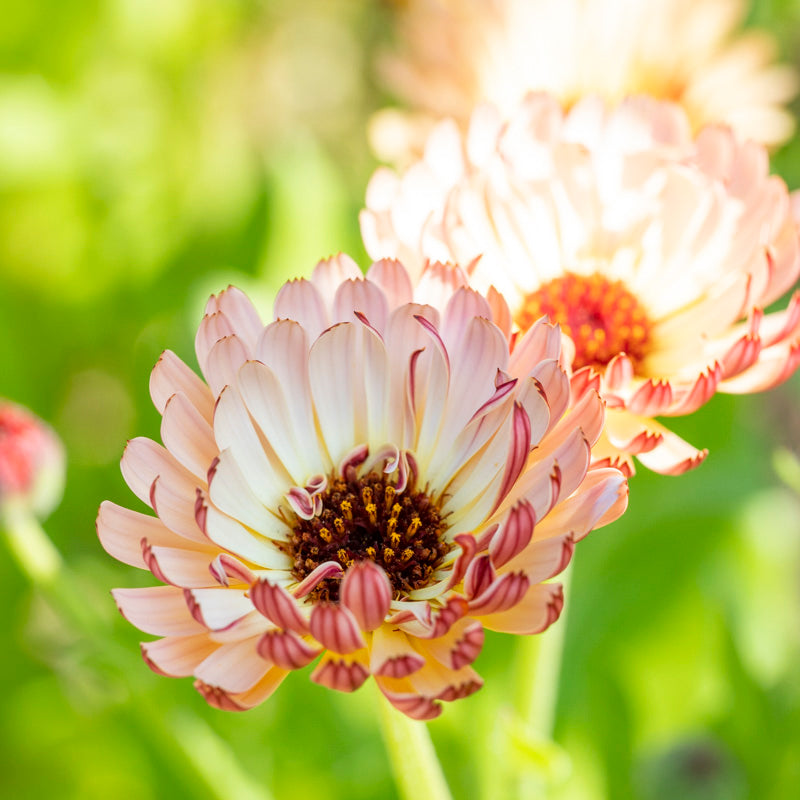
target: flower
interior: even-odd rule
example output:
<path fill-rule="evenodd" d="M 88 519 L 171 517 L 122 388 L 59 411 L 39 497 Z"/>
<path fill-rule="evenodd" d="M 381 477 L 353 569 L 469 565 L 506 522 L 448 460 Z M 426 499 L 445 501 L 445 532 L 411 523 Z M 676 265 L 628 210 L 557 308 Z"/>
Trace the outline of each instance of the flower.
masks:
<path fill-rule="evenodd" d="M 791 67 L 773 64 L 776 47 L 769 34 L 759 31 L 736 32 L 746 10 L 744 0 L 559 0 L 493 0 L 466 3 L 461 0 L 406 0 L 399 11 L 395 51 L 385 54 L 379 66 L 390 89 L 415 113 L 383 112 L 374 120 L 371 139 L 380 157 L 396 163 L 410 150 L 418 151 L 431 124 L 445 115 L 454 117 L 465 127 L 475 106 L 489 101 L 509 115 L 529 90 L 547 90 L 569 107 L 586 95 L 597 94 L 614 103 L 638 92 L 682 104 L 695 128 L 712 121 L 731 124 L 741 136 L 772 145 L 787 141 L 794 129 L 793 117 L 783 106 L 796 94 L 797 76 Z"/>
<path fill-rule="evenodd" d="M 65 462 L 63 447 L 58 437 L 46 424 L 24 408 L 6 400 L 0 399 L 0 510 L 11 505 L 25 507 L 38 517 L 45 517 L 58 505 L 63 493 Z"/>
<path fill-rule="evenodd" d="M 165 586 L 113 591 L 122 614 L 143 631 L 163 638 L 142 645 L 145 660 L 157 673 L 189 677 L 211 705 L 232 711 L 251 707 L 267 699 L 288 673 L 320 658 L 311 680 L 340 692 L 356 690 L 371 674 L 388 700 L 412 718 L 431 718 L 440 712 L 439 701 L 464 698 L 482 685 L 471 664 L 482 648 L 484 628 L 530 635 L 556 620 L 563 602 L 559 584 L 543 582 L 567 566 L 576 540 L 623 512 L 628 492 L 624 477 L 614 469 L 588 470 L 591 446 L 602 426 L 603 408 L 593 384 L 570 382 L 558 362 L 561 337 L 551 325 L 539 323 L 509 351 L 508 310 L 494 292 L 486 299 L 467 287 L 462 270 L 433 264 L 414 290 L 402 265 L 389 260 L 373 263 L 365 279 L 352 261 L 342 255 L 319 264 L 310 280 L 289 281 L 276 296 L 273 322 L 264 326 L 246 296 L 232 287 L 210 299 L 195 344 L 207 385 L 169 350 L 162 355 L 151 376 L 151 396 L 162 416 L 162 446 L 143 437 L 131 440 L 122 458 L 122 472 L 133 492 L 156 512 L 157 518 L 105 502 L 100 508 L 97 533 L 112 556 L 153 573 Z"/>
<path fill-rule="evenodd" d="M 676 105 L 638 96 L 610 109 L 598 98 L 585 98 L 567 113 L 549 94 L 531 94 L 507 123 L 493 106 L 478 109 L 464 138 L 452 122 L 444 122 L 433 131 L 424 157 L 401 176 L 382 168 L 370 181 L 361 232 L 372 257 L 397 256 L 418 273 L 427 257 L 471 265 L 471 282 L 479 291 L 492 283 L 507 299 L 516 325 L 523 331 L 542 314 L 559 323 L 573 341 L 572 368 L 591 368 L 602 375 L 601 393 L 608 405 L 606 430 L 593 455 L 632 473 L 634 455 L 650 469 L 675 475 L 697 465 L 705 456 L 652 418 L 690 414 L 718 391 L 738 393 L 769 389 L 787 378 L 800 362 L 800 296 L 794 295 L 784 311 L 765 315 L 764 308 L 788 291 L 799 277 L 798 239 L 787 188 L 780 178 L 769 175 L 767 151 L 753 142 L 741 143 L 726 126 L 706 126 L 693 138 L 686 114 Z"/>

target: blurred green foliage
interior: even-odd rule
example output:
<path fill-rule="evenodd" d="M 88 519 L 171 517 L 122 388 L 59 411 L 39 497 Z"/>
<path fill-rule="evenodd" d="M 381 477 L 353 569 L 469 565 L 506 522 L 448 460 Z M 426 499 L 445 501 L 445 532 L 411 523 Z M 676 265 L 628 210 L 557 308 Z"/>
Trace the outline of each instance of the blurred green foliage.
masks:
<path fill-rule="evenodd" d="M 140 634 L 118 616 L 107 588 L 152 583 L 150 578 L 104 555 L 92 529 L 102 499 L 135 505 L 115 466 L 127 437 L 158 434 L 159 417 L 149 404 L 148 374 L 162 349 L 170 347 L 191 363 L 193 332 L 207 294 L 233 281 L 252 292 L 267 312 L 274 291 L 286 277 L 309 272 L 318 258 L 343 249 L 365 262 L 356 220 L 373 163 L 366 147 L 365 120 L 382 101 L 369 73 L 376 43 L 386 36 L 387 9 L 366 0 L 308 0 L 302 3 L 184 0 L 14 0 L 4 7 L 0 40 L 0 394 L 26 404 L 56 427 L 69 451 L 68 491 L 47 527 L 96 617 L 97 634 L 114 645 L 101 649 L 66 629 L 58 614 L 5 557 L 0 561 L 1 683 L 7 688 L 0 721 L 0 766 L 4 796 L 19 798 L 297 797 L 390 798 L 394 795 L 371 690 L 341 697 L 294 674 L 268 703 L 242 716 L 213 711 L 186 682 L 156 677 L 137 659 Z M 566 653 L 558 709 L 557 740 L 564 750 L 554 774 L 558 800 L 790 799 L 800 784 L 800 500 L 772 471 L 771 453 L 778 446 L 800 451 L 800 382 L 794 380 L 768 397 L 719 398 L 677 427 L 689 440 L 712 449 L 706 465 L 677 480 L 640 473 L 631 483 L 631 509 L 618 523 L 594 534 L 578 549 L 568 604 Z M 490 797 L 502 770 L 521 769 L 541 752 L 520 738 L 509 677 L 516 641 L 491 634 L 477 666 L 487 686 L 429 726 L 456 798 Z M 793 1 L 763 0 L 755 5 L 750 20 L 775 32 L 785 56 L 800 52 L 800 9 Z M 800 143 L 796 139 L 773 159 L 792 188 L 800 186 Z"/>

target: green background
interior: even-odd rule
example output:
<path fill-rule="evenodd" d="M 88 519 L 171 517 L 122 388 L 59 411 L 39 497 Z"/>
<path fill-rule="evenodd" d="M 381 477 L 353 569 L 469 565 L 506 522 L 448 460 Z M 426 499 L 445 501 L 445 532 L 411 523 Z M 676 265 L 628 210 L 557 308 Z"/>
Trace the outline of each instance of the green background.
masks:
<path fill-rule="evenodd" d="M 111 587 L 153 584 L 152 577 L 115 562 L 101 550 L 94 532 L 95 511 L 103 498 L 137 506 L 116 467 L 126 438 L 158 435 L 159 418 L 148 397 L 148 372 L 166 346 L 194 364 L 193 335 L 207 295 L 232 282 L 253 293 L 266 316 L 275 289 L 289 276 L 309 273 L 318 259 L 342 249 L 366 265 L 356 219 L 373 162 L 364 136 L 367 117 L 387 100 L 371 75 L 376 49 L 388 36 L 389 9 L 379 3 L 312 0 L 303 3 L 185 0 L 14 0 L 3 8 L 0 45 L 0 394 L 28 406 L 54 426 L 66 444 L 69 459 L 67 493 L 46 525 L 95 619 L 91 635 L 77 633 L 0 550 L 0 795 L 17 798 L 299 797 L 392 798 L 395 792 L 380 736 L 374 691 L 341 696 L 308 682 L 307 670 L 291 675 L 269 702 L 243 715 L 210 710 L 189 682 L 154 676 L 137 656 L 140 633 L 119 617 L 108 591 Z M 774 469 L 776 449 L 800 450 L 799 379 L 765 396 L 719 397 L 674 427 L 689 440 L 712 451 L 703 467 L 678 479 L 640 472 L 631 482 L 630 511 L 614 525 L 592 534 L 577 550 L 566 619 L 567 629 L 556 738 L 570 757 L 553 760 L 554 798 L 668 800 L 672 798 L 788 800 L 800 794 L 800 502 Z M 486 681 L 483 691 L 448 708 L 430 729 L 455 798 L 504 797 L 503 774 L 527 768 L 540 754 L 516 724 L 517 682 L 536 680 L 516 666 L 514 638 L 490 634 L 476 666 Z M 791 2 L 763 1 L 751 13 L 752 20 L 774 32 L 785 59 L 800 52 L 800 8 Z M 800 141 L 795 140 L 774 156 L 774 167 L 793 189 L 800 186 Z"/>

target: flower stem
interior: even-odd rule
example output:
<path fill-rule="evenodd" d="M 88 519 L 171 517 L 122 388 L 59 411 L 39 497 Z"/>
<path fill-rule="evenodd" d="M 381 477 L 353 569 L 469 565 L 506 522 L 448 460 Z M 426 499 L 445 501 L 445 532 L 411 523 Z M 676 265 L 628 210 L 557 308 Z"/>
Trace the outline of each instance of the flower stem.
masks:
<path fill-rule="evenodd" d="M 521 639 L 521 656 L 519 660 L 519 707 L 522 720 L 533 735 L 547 740 L 552 739 L 555 725 L 555 713 L 558 699 L 561 668 L 567 621 L 565 608 L 557 622 L 542 634 Z M 572 569 L 571 565 L 560 575 L 565 595 L 568 590 Z"/>
<path fill-rule="evenodd" d="M 50 584 L 55 580 L 63 565 L 61 556 L 33 514 L 22 507 L 7 502 L 2 508 L 0 515 L 0 529 L 4 530 L 10 551 L 21 569 L 37 585 Z"/>
<path fill-rule="evenodd" d="M 87 603 L 80 589 L 75 582 L 75 577 L 67 567 L 61 555 L 33 513 L 26 506 L 7 503 L 0 509 L 0 531 L 4 533 L 8 548 L 21 571 L 76 632 L 91 637 L 98 622 L 98 616 L 91 604 Z"/>
<path fill-rule="evenodd" d="M 273 796 L 266 787 L 259 784 L 241 768 L 233 750 L 202 718 L 188 711 L 177 711 L 164 721 L 167 734 L 172 736 L 174 742 L 184 755 L 197 774 L 203 779 L 214 797 L 220 800 L 235 797 L 239 800 L 273 800 Z"/>
<path fill-rule="evenodd" d="M 451 800 L 451 795 L 438 760 L 425 723 L 410 719 L 396 709 L 380 695 L 379 700 L 382 732 L 399 795 L 404 800 Z"/>
<path fill-rule="evenodd" d="M 116 646 L 111 635 L 108 622 L 92 603 L 87 602 L 78 581 L 34 515 L 25 507 L 6 504 L 0 508 L 0 534 L 4 533 L 10 551 L 20 569 L 47 600 L 63 622 L 73 633 L 81 635 L 83 645 L 93 658 L 105 656 L 104 662 L 115 670 L 102 677 L 129 675 L 133 667 L 131 654 Z M 169 720 L 164 718 L 163 708 L 158 708 L 147 696 L 139 696 L 124 708 L 149 735 L 158 732 L 166 745 L 177 747 L 185 756 L 188 764 L 209 788 L 212 796 L 221 799 L 234 796 L 243 800 L 273 800 L 267 787 L 261 786 L 241 768 L 232 749 L 200 718 L 187 712 L 181 712 Z"/>
<path fill-rule="evenodd" d="M 564 769 L 566 757 L 552 741 L 555 726 L 561 667 L 567 620 L 563 612 L 561 618 L 542 634 L 521 638 L 517 664 L 517 702 L 519 731 L 528 753 L 525 766 L 521 768 L 517 776 L 517 796 L 543 799 L 548 797 L 550 788 Z M 565 594 L 568 587 L 571 570 L 570 566 L 561 576 Z"/>

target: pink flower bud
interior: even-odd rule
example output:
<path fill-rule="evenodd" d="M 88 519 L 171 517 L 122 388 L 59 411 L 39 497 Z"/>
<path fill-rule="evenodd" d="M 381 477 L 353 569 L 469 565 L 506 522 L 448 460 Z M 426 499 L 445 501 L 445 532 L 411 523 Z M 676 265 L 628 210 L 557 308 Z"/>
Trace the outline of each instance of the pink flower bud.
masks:
<path fill-rule="evenodd" d="M 63 493 L 65 465 L 63 446 L 52 429 L 24 408 L 0 398 L 0 510 L 10 503 L 25 505 L 38 516 L 45 517 L 58 505 Z"/>

